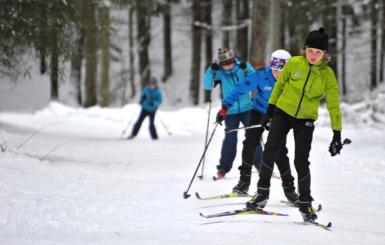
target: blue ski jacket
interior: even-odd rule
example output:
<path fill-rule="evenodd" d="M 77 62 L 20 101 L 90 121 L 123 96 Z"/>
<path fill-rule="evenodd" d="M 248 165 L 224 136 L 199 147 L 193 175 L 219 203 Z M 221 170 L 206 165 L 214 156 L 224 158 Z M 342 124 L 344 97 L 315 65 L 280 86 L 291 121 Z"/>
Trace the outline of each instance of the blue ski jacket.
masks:
<path fill-rule="evenodd" d="M 140 104 L 142 105 L 143 109 L 147 111 L 148 112 L 155 112 L 156 110 L 160 105 L 162 101 L 162 96 L 159 88 L 157 87 L 153 89 L 146 85 L 142 91 L 140 99 Z"/>
<path fill-rule="evenodd" d="M 238 99 L 240 97 L 247 93 L 252 91 L 252 109 L 257 111 L 263 114 L 266 112 L 268 105 L 268 101 L 272 92 L 274 85 L 276 81 L 269 66 L 265 67 L 257 70 L 246 77 L 243 81 L 239 82 L 229 94 L 223 100 L 222 104 L 226 106 L 230 106 L 234 104 Z"/>
<path fill-rule="evenodd" d="M 227 97 L 235 86 L 241 81 L 245 79 L 247 76 L 255 71 L 251 64 L 246 63 L 246 68 L 242 69 L 240 66 L 240 60 L 236 59 L 234 67 L 230 70 L 224 70 L 221 66 L 218 71 L 212 71 L 211 66 L 207 68 L 204 78 L 204 88 L 211 91 L 214 85 L 214 81 L 219 81 L 221 90 L 221 98 Z M 233 101 L 227 112 L 228 115 L 241 113 L 247 111 L 251 109 L 251 98 L 249 94 L 245 93 L 246 94 L 239 95 L 236 100 Z M 221 102 L 223 103 L 223 98 Z"/>

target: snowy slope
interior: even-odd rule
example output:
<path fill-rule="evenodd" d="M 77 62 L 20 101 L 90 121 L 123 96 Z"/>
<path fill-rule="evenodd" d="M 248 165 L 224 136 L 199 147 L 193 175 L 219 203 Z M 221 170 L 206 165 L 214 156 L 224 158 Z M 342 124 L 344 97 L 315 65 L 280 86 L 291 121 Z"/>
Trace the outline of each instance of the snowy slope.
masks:
<path fill-rule="evenodd" d="M 319 222 L 333 221 L 333 231 L 329 232 L 313 226 L 303 226 L 292 223 L 301 219 L 297 210 L 280 204 L 280 200 L 284 199 L 279 180 L 273 179 L 270 199 L 266 210 L 288 213 L 289 217 L 274 217 L 253 215 L 208 219 L 198 216 L 199 212 L 210 213 L 242 208 L 247 199 L 243 198 L 229 200 L 201 201 L 192 196 L 184 200 L 182 194 L 186 189 L 202 153 L 207 113 L 205 108 L 187 108 L 176 111 L 160 111 L 159 115 L 172 133 L 170 137 L 158 119 L 156 123 L 160 137 L 159 141 L 150 140 L 146 121 L 137 139 L 130 141 L 119 139 L 129 121 L 128 134 L 140 108 L 134 104 L 118 109 L 74 109 L 52 102 L 48 107 L 33 114 L 0 113 L 0 143 L 4 150 L 0 155 L 0 244 L 14 245 L 29 244 L 140 244 L 352 244 L 385 244 L 385 233 L 383 229 L 385 194 L 385 132 L 372 124 L 361 124 L 357 127 L 350 123 L 344 125 L 343 137 L 350 137 L 354 143 L 344 148 L 341 155 L 331 158 L 327 150 L 331 137 L 326 111 L 321 110 L 315 133 L 311 155 L 312 193 L 316 203 L 322 203 L 323 209 L 319 215 Z M 203 196 L 228 193 L 237 182 L 238 172 L 235 166 L 224 181 L 211 181 L 218 159 L 224 127 L 220 127 L 215 134 L 206 158 L 205 178 L 194 182 L 190 191 L 192 195 L 196 190 Z M 242 135 L 239 135 L 238 155 L 234 165 L 239 166 Z M 288 140 L 289 154 L 293 156 L 293 140 Z M 257 178 L 254 173 L 251 191 L 255 190 Z M 356 108 L 346 107 L 352 114 Z"/>

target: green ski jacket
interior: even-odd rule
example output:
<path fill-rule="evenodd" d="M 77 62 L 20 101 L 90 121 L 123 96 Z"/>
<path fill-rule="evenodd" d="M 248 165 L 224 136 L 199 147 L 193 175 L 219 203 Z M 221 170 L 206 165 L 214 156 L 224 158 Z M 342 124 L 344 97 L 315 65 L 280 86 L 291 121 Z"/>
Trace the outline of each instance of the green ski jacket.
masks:
<path fill-rule="evenodd" d="M 321 99 L 325 98 L 331 122 L 332 130 L 342 131 L 340 104 L 339 99 L 338 84 L 333 70 L 323 61 L 314 65 L 309 64 L 305 57 L 301 56 L 295 56 L 288 60 L 283 69 L 275 85 L 268 103 L 274 105 L 283 111 L 292 116 L 299 119 L 311 119 L 316 120 L 318 117 L 318 110 Z"/>

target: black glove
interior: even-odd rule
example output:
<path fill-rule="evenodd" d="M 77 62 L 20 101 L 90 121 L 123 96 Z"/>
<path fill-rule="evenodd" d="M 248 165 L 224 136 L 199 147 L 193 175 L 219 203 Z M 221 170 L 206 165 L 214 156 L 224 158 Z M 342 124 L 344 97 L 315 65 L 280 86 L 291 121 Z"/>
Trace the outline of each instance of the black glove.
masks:
<path fill-rule="evenodd" d="M 269 105 L 266 112 L 262 117 L 260 122 L 261 126 L 262 126 L 267 130 L 271 129 L 270 128 L 270 124 L 272 120 L 275 109 L 275 105 L 271 104 L 269 104 Z"/>
<path fill-rule="evenodd" d="M 247 66 L 246 62 L 242 61 L 239 66 L 239 67 L 243 70 L 247 68 Z"/>
<path fill-rule="evenodd" d="M 226 116 L 227 110 L 228 110 L 228 106 L 222 105 L 222 107 L 217 114 L 216 119 L 216 123 L 218 123 L 222 125 L 222 122 Z"/>
<path fill-rule="evenodd" d="M 341 135 L 341 131 L 339 131 L 333 130 L 334 135 L 333 136 L 332 142 L 331 142 L 329 147 L 329 151 L 331 155 L 332 156 L 336 156 L 334 155 L 340 154 L 341 148 L 342 150 Z"/>
<path fill-rule="evenodd" d="M 218 71 L 220 69 L 220 65 L 216 63 L 212 63 L 211 66 L 211 70 L 214 71 Z"/>

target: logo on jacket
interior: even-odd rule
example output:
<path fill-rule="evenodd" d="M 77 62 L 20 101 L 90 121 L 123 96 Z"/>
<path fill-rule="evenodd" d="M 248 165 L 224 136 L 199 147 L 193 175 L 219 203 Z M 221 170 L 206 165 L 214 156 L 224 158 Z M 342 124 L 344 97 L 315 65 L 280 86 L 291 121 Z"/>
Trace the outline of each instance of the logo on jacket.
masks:
<path fill-rule="evenodd" d="M 299 78 L 301 77 L 301 72 L 295 72 L 294 75 L 294 77 Z"/>
<path fill-rule="evenodd" d="M 272 90 L 272 87 L 270 86 L 264 86 L 264 88 L 263 89 L 268 91 Z"/>

